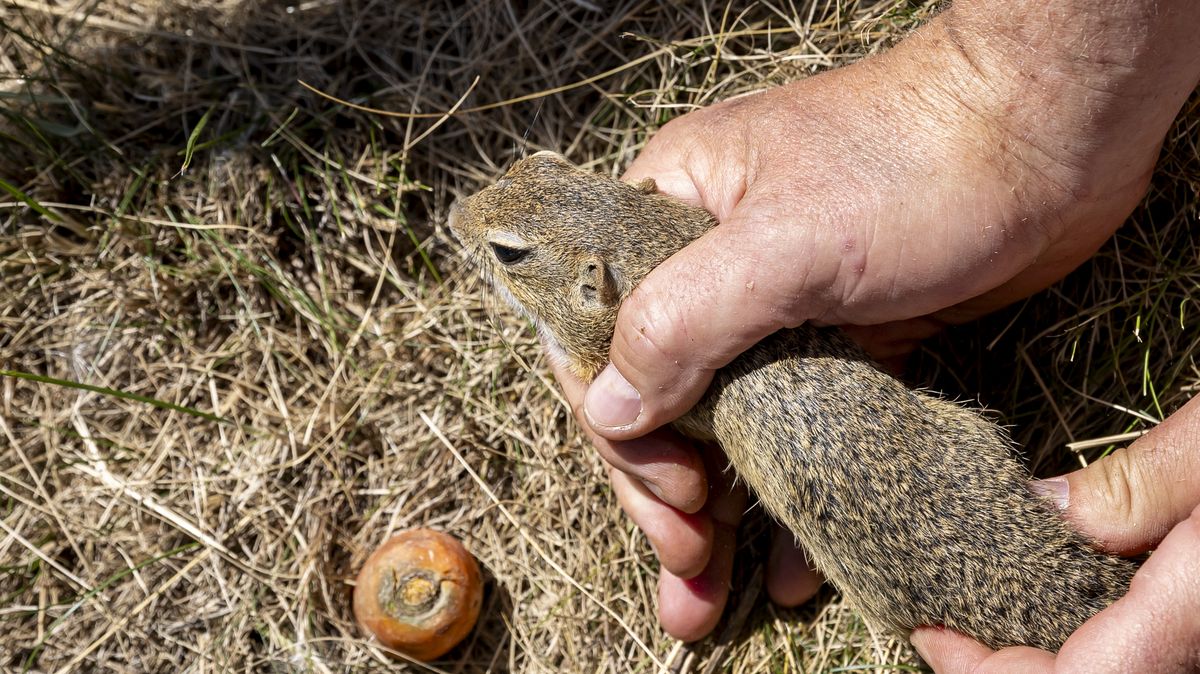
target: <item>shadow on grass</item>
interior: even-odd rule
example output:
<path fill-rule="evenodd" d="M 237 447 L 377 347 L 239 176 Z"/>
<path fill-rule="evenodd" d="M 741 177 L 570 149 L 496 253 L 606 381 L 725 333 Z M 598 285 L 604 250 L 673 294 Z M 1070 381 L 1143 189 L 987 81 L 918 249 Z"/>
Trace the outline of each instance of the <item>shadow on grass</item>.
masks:
<path fill-rule="evenodd" d="M 7 146 L 0 175 L 29 200 L 61 213 L 74 207 L 103 208 L 106 213 L 156 213 L 169 220 L 197 209 L 197 198 L 216 202 L 224 182 L 236 182 L 237 224 L 279 237 L 279 256 L 285 259 L 305 253 L 312 236 L 330 236 L 367 219 L 382 227 L 410 227 L 397 252 L 403 259 L 428 238 L 449 197 L 499 170 L 526 142 L 548 147 L 565 147 L 608 101 L 594 86 L 450 120 L 394 118 L 357 111 L 316 95 L 300 82 L 340 99 L 397 112 L 441 113 L 462 100 L 468 106 L 560 86 L 621 63 L 621 56 L 604 47 L 602 39 L 630 27 L 581 3 L 515 5 L 500 3 L 330 1 L 294 4 L 247 0 L 220 10 L 172 0 L 141 15 L 116 3 L 91 3 L 75 12 L 20 2 L 0 16 L 6 54 L 16 71 L 2 86 L 0 137 Z M 69 238 L 97 234 L 95 223 L 58 222 L 55 232 Z M 31 224 L 40 213 L 29 210 L 24 223 Z M 569 36 L 591 35 L 589 45 Z M 555 114 L 537 115 L 543 105 Z"/>

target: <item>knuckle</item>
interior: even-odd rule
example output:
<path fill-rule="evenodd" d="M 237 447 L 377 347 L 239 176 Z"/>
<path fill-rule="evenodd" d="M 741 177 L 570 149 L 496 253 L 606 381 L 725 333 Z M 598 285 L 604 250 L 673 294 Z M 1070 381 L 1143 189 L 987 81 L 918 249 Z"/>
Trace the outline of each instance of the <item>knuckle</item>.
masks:
<path fill-rule="evenodd" d="M 613 344 L 612 357 L 615 363 L 618 359 L 626 361 L 617 365 L 627 377 L 631 375 L 620 364 L 632 366 L 639 376 L 656 378 L 682 368 L 685 349 L 680 347 L 686 342 L 685 322 L 678 307 L 674 303 L 661 301 L 662 297 L 650 290 L 643 290 L 644 285 L 635 289 L 621 309 Z"/>
<path fill-rule="evenodd" d="M 1100 464 L 1096 464 L 1099 474 L 1097 478 L 1090 481 L 1090 510 L 1103 517 L 1104 525 L 1122 546 L 1134 545 L 1148 537 L 1159 539 L 1166 531 L 1159 531 L 1164 524 L 1163 517 L 1169 509 L 1163 507 L 1166 496 L 1162 493 L 1160 476 L 1145 451 L 1135 448 L 1128 448 L 1109 455 Z"/>
<path fill-rule="evenodd" d="M 1136 522 L 1137 500 L 1135 496 L 1142 477 L 1141 463 L 1135 459 L 1135 453 L 1129 450 L 1123 450 L 1110 455 L 1105 463 L 1098 495 L 1106 512 L 1113 523 L 1126 528 Z"/>

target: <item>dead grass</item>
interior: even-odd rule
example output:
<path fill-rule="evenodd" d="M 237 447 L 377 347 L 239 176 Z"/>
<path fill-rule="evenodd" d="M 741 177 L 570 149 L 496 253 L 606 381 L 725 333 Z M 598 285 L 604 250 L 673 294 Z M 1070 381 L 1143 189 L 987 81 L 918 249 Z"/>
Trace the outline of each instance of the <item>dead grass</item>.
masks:
<path fill-rule="evenodd" d="M 361 636 L 349 614 L 350 579 L 365 555 L 393 530 L 420 524 L 460 535 L 485 565 L 490 581 L 480 628 L 433 671 L 891 671 L 911 669 L 912 655 L 898 642 L 874 638 L 831 592 L 799 612 L 773 609 L 753 589 L 762 542 L 747 535 L 734 600 L 754 609 L 697 647 L 684 649 L 661 634 L 654 619 L 654 559 L 643 538 L 619 513 L 596 456 L 582 443 L 548 377 L 529 328 L 486 297 L 443 234 L 442 215 L 456 193 L 471 191 L 527 147 L 560 149 L 579 162 L 614 171 L 629 160 L 654 126 L 697 105 L 850 61 L 899 37 L 932 11 L 932 4 L 741 2 L 735 7 L 654 0 L 626 0 L 601 13 L 582 0 L 533 3 L 322 0 L 293 5 L 255 0 L 57 2 L 0 0 L 0 365 L 0 668 L 15 671 L 346 671 L 382 668 L 393 662 Z M 1200 259 L 1193 236 L 1200 185 L 1196 100 L 1173 130 L 1152 194 L 1119 237 L 1089 267 L 1019 308 L 942 338 L 918 362 L 917 379 L 997 408 L 1047 471 L 1075 460 L 1062 443 L 1142 428 L 1185 400 L 1197 380 L 1193 328 Z M 478 106 L 578 82 L 614 69 L 613 75 L 545 97 L 443 120 L 382 117 L 330 103 L 297 83 L 373 108 L 423 113 Z"/>

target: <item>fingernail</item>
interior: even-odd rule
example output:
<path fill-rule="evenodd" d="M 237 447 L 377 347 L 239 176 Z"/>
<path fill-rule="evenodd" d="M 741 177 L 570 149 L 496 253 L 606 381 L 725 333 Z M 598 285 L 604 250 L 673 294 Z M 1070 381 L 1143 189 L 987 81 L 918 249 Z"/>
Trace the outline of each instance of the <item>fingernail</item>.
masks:
<path fill-rule="evenodd" d="M 1069 484 L 1066 478 L 1062 477 L 1056 477 L 1043 480 L 1035 480 L 1030 483 L 1030 488 L 1037 494 L 1053 501 L 1059 509 L 1065 510 L 1069 504 Z"/>
<path fill-rule="evenodd" d="M 595 380 L 589 388 L 585 398 L 585 412 L 589 421 L 593 426 L 609 428 L 619 428 L 629 426 L 636 422 L 642 411 L 642 402 L 639 394 L 625 379 L 613 365 L 609 364 Z"/>
<path fill-rule="evenodd" d="M 642 480 L 642 484 L 656 497 L 660 500 L 665 502 L 661 489 L 658 485 L 650 481 L 646 480 Z"/>

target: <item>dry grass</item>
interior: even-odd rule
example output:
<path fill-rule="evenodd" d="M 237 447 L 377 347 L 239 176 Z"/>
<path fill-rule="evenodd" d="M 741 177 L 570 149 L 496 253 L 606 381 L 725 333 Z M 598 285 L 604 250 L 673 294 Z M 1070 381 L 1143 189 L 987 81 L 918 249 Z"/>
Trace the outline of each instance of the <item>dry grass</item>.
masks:
<path fill-rule="evenodd" d="M 436 671 L 892 671 L 911 668 L 912 656 L 899 642 L 873 638 L 831 592 L 799 611 L 774 610 L 752 589 L 762 541 L 747 535 L 733 601 L 754 609 L 715 638 L 684 650 L 661 633 L 653 617 L 655 561 L 642 536 L 621 517 L 597 459 L 582 443 L 524 325 L 487 298 L 443 234 L 442 216 L 449 201 L 494 176 L 527 146 L 560 150 L 582 163 L 614 171 L 630 159 L 655 125 L 696 105 L 840 64 L 887 45 L 932 12 L 932 4 L 744 2 L 732 8 L 666 0 L 626 0 L 601 13 L 582 0 L 533 3 L 318 0 L 293 6 L 256 0 L 75 2 L 0 0 L 0 293 L 0 535 L 0 668 L 13 671 L 341 671 L 382 668 L 393 661 L 362 639 L 349 614 L 350 579 L 367 552 L 393 530 L 421 524 L 453 532 L 478 555 L 491 579 L 480 626 Z M 1195 99 L 1173 132 L 1152 194 L 1114 244 L 1062 285 L 992 320 L 951 333 L 918 360 L 917 379 L 997 408 L 1049 471 L 1074 460 L 1062 442 L 1145 427 L 1127 408 L 1158 419 L 1188 396 L 1198 377 L 1192 357 L 1200 256 L 1191 233 L 1200 200 L 1199 116 Z M 375 108 L 424 113 L 481 105 L 578 82 L 615 68 L 617 73 L 550 96 L 444 120 L 383 117 L 332 104 L 297 83 Z"/>

